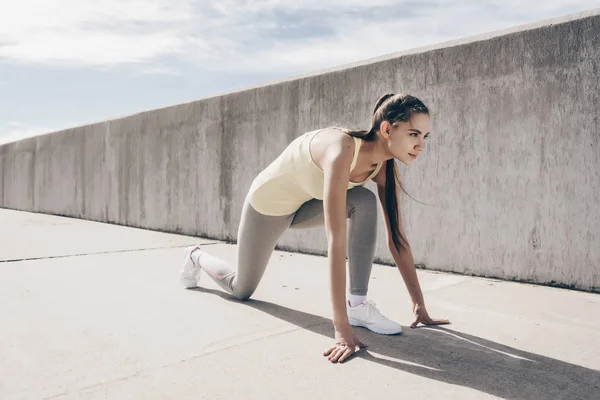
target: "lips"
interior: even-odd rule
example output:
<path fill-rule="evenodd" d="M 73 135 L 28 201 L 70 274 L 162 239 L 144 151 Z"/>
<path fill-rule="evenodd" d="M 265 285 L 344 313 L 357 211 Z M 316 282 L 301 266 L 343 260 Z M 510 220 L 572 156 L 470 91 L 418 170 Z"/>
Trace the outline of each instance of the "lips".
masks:
<path fill-rule="evenodd" d="M 408 154 L 415 159 L 417 158 L 417 156 L 410 153 Z"/>

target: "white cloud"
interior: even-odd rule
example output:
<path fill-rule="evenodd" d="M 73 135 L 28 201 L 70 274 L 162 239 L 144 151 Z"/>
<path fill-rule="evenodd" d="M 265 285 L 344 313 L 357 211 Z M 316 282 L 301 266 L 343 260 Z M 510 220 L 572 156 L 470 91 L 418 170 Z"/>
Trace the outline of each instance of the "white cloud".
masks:
<path fill-rule="evenodd" d="M 174 59 L 194 62 L 202 68 L 234 72 L 280 72 L 324 68 L 456 38 L 512 26 L 595 7 L 596 0 L 551 0 L 544 2 L 516 0 L 457 1 L 441 0 L 423 3 L 400 0 L 309 0 L 85 0 L 21 0 L 17 2 L 4 2 L 0 7 L 0 57 L 16 62 L 35 63 L 55 63 L 74 66 L 108 66 L 140 63 L 146 73 L 173 71 L 169 63 Z M 278 29 L 295 24 L 289 21 L 278 21 L 283 13 L 289 19 L 307 19 L 327 31 L 327 35 L 317 35 L 309 25 L 306 37 L 285 37 Z M 386 10 L 388 14 L 372 16 L 379 10 Z"/>
<path fill-rule="evenodd" d="M 260 73 L 265 76 L 292 76 L 346 64 L 413 48 L 559 16 L 597 7 L 597 0 L 549 0 L 541 3 L 533 0 L 432 0 L 428 2 L 411 2 L 406 0 L 229 0 L 20 0 L 0 2 L 0 63 L 48 64 L 75 67 L 104 67 L 133 65 L 136 74 L 184 74 L 190 72 L 177 69 L 180 64 L 195 67 L 193 73 L 216 72 L 223 75 Z M 37 120 L 0 122 L 0 144 L 77 125 L 71 122 L 71 117 L 65 115 L 60 123 L 55 116 L 52 122 Z M 18 120 L 20 105 L 11 103 L 4 116 Z M 26 92 L 23 87 L 15 88 L 12 82 L 3 77 L 0 87 Z M 51 101 L 70 101 L 54 97 Z"/>
<path fill-rule="evenodd" d="M 49 2 L 45 0 L 22 0 L 17 2 L 7 2 L 0 6 L 0 57 L 23 62 L 55 62 L 74 65 L 107 65 L 148 61 L 163 55 L 182 51 L 185 31 L 179 28 L 178 24 L 185 24 L 193 20 L 192 1 L 144 1 L 138 0 L 123 2 L 119 0 L 96 0 L 92 1 L 60 0 Z"/>
<path fill-rule="evenodd" d="M 67 31 L 31 34 L 25 39 L 16 44 L 4 46 L 0 51 L 2 56 L 23 61 L 37 62 L 52 61 L 68 64 L 101 65 L 141 62 L 149 60 L 166 53 L 179 51 L 182 42 L 175 36 L 153 34 L 139 35 L 134 38 L 130 38 L 108 32 L 79 34 L 74 28 L 71 34 Z"/>
<path fill-rule="evenodd" d="M 251 54 L 239 54 L 238 63 L 224 63 L 218 66 L 217 70 L 235 72 L 241 69 L 266 72 L 293 70 L 297 71 L 326 68 L 364 60 L 408 49 L 429 45 L 476 34 L 507 28 L 525 23 L 520 17 L 511 12 L 506 12 L 506 16 L 499 15 L 496 8 L 505 3 L 490 1 L 486 4 L 490 15 L 482 14 L 482 3 L 470 2 L 458 3 L 454 1 L 438 0 L 435 6 L 420 9 L 409 18 L 403 19 L 391 17 L 387 20 L 375 20 L 357 21 L 355 15 L 341 15 L 327 21 L 328 26 L 336 33 L 332 36 L 297 40 L 273 40 L 272 46 L 256 50 Z M 548 17 L 560 5 L 566 2 L 556 1 L 554 6 L 539 7 L 538 14 L 535 14 L 521 3 L 520 12 L 527 15 L 541 15 L 536 20 Z M 328 2 L 306 1 L 301 5 L 317 9 L 333 3 L 346 3 L 338 0 Z M 393 1 L 380 1 L 381 4 L 398 4 Z"/>

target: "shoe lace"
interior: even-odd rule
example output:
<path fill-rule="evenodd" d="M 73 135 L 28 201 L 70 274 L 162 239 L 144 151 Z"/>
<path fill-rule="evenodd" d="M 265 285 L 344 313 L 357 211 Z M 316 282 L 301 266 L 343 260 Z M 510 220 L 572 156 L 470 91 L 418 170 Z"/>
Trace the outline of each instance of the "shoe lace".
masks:
<path fill-rule="evenodd" d="M 379 311 L 374 301 L 367 300 L 366 304 L 369 310 L 370 311 L 375 314 L 379 316 L 383 317 L 382 313 Z"/>

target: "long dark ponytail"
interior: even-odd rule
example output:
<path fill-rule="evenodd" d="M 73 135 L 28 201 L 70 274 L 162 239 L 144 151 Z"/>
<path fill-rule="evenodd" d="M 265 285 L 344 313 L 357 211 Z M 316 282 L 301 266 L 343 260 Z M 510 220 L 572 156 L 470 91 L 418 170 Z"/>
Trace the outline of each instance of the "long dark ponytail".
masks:
<path fill-rule="evenodd" d="M 376 140 L 376 134 L 382 122 L 387 121 L 392 125 L 397 122 L 405 122 L 409 121 L 413 113 L 429 114 L 429 111 L 425 104 L 417 98 L 406 94 L 395 94 L 389 93 L 382 96 L 377 102 L 374 108 L 371 124 L 371 128 L 367 131 L 363 130 L 346 130 L 347 134 L 354 137 L 358 137 L 366 141 L 372 141 Z M 406 193 L 401 182 L 397 168 L 393 158 L 386 161 L 385 202 L 391 233 L 393 244 L 397 251 L 406 250 L 408 243 L 406 239 L 402 235 L 399 228 L 398 201 L 396 187 L 396 181 L 401 190 Z"/>

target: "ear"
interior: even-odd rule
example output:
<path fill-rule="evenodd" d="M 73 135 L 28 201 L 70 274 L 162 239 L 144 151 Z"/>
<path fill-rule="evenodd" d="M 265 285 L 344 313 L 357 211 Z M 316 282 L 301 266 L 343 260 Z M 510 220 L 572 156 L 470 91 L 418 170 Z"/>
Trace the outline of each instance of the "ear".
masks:
<path fill-rule="evenodd" d="M 391 125 L 388 120 L 383 120 L 385 121 L 382 121 L 379 128 L 380 132 L 382 135 L 382 137 L 386 139 L 389 138 L 390 133 Z"/>

